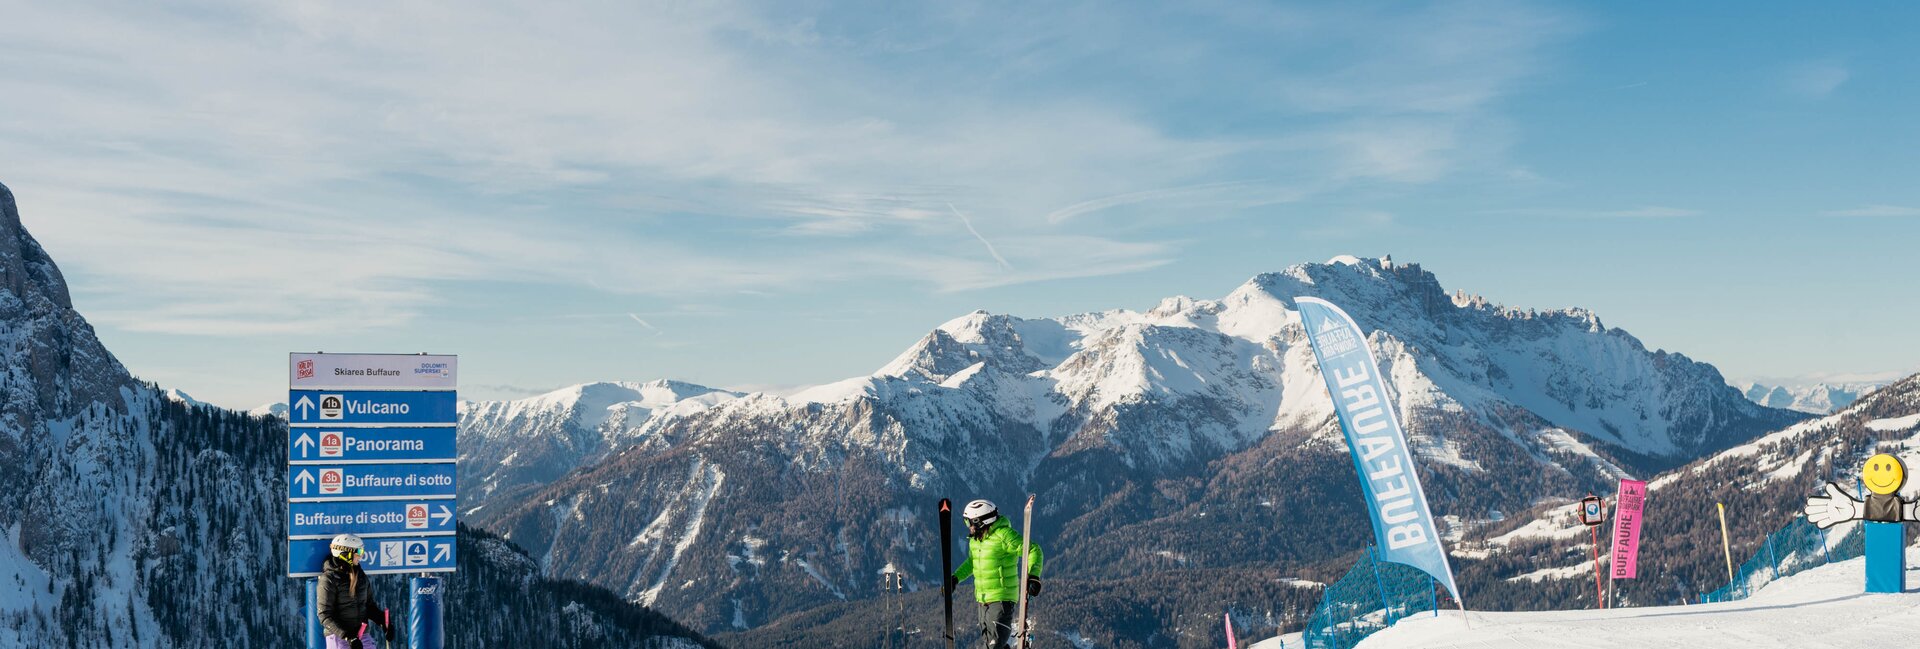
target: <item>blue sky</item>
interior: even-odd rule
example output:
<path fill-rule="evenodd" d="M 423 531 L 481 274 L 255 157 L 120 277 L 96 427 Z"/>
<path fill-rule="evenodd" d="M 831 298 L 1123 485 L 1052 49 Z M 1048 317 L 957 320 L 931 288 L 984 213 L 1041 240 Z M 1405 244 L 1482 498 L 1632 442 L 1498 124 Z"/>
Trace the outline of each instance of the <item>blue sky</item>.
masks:
<path fill-rule="evenodd" d="M 282 396 L 287 350 L 459 352 L 468 396 L 500 399 L 587 380 L 673 378 L 748 389 L 818 383 L 871 372 L 938 323 L 976 308 L 1030 316 L 1150 306 L 1166 295 L 1221 296 L 1254 274 L 1347 253 L 1422 263 L 1452 288 L 1527 307 L 1583 306 L 1656 346 L 1715 363 L 1732 378 L 1806 379 L 1882 375 L 1920 369 L 1920 290 L 1910 252 L 1920 243 L 1920 50 L 1910 33 L 1920 10 L 1909 4 L 1669 6 L 1665 3 L 1137 3 L 580 3 L 561 8 L 502 3 L 188 3 L 7 3 L 0 27 L 0 179 L 16 192 L 26 224 L 63 266 L 82 310 L 135 373 L 223 405 L 247 408 Z"/>

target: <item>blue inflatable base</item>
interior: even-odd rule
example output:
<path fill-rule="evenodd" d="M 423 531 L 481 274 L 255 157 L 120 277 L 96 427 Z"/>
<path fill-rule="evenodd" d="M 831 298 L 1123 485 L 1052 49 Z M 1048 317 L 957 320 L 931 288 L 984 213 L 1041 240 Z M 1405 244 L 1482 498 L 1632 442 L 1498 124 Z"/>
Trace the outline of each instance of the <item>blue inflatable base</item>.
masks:
<path fill-rule="evenodd" d="M 1904 593 L 1905 568 L 1904 523 L 1865 522 L 1865 563 L 1866 593 Z"/>

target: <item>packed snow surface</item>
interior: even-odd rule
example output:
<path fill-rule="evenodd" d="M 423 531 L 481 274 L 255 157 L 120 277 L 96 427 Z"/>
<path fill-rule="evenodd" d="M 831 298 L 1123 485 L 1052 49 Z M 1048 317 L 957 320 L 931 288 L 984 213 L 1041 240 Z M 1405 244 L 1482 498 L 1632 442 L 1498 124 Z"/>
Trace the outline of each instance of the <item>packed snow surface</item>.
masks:
<path fill-rule="evenodd" d="M 1920 425 L 1920 414 L 1915 414 L 1902 417 L 1878 419 L 1865 424 L 1870 429 L 1880 432 L 1895 432 L 1908 430 Z"/>
<path fill-rule="evenodd" d="M 1725 649 L 1761 647 L 1840 648 L 1908 646 L 1912 629 L 1920 628 L 1920 591 L 1920 551 L 1909 549 L 1908 594 L 1864 594 L 1863 558 L 1814 569 L 1769 584 L 1747 600 L 1717 604 L 1541 612 L 1472 612 L 1466 622 L 1457 611 L 1412 616 L 1360 643 L 1357 649 L 1395 649 L 1469 647 L 1480 649 L 1537 649 L 1541 647 L 1686 647 L 1690 649 Z M 1259 649 L 1279 647 L 1277 642 L 1254 645 Z"/>

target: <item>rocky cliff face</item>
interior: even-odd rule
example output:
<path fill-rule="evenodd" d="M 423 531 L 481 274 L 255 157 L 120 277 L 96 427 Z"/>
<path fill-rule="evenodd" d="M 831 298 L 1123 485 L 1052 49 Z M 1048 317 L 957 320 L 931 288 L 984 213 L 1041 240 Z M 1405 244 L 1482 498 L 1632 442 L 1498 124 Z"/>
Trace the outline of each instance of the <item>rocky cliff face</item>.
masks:
<path fill-rule="evenodd" d="M 131 647 L 296 646 L 302 633 L 300 584 L 285 577 L 285 422 L 213 408 L 133 378 L 101 344 L 84 318 L 74 310 L 58 268 L 22 226 L 13 195 L 0 185 L 0 434 L 0 647 Z M 460 573 L 450 579 L 449 629 L 455 647 L 504 642 L 524 647 L 575 647 L 609 640 L 626 646 L 681 647 L 705 644 L 698 634 L 596 588 L 542 578 L 523 552 L 485 534 L 462 533 Z M 383 578 L 392 602 L 401 601 L 398 578 Z"/>

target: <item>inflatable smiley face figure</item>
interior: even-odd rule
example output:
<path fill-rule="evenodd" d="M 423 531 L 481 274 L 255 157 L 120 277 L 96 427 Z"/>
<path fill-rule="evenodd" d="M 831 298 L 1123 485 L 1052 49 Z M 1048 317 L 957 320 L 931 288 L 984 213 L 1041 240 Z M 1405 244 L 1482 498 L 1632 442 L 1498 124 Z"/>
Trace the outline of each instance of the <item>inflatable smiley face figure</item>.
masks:
<path fill-rule="evenodd" d="M 1861 483 L 1870 492 L 1865 501 L 1856 500 L 1837 484 L 1827 483 L 1822 495 L 1809 499 L 1804 511 L 1809 521 L 1824 530 L 1844 521 L 1863 520 L 1865 588 L 1868 593 L 1899 593 L 1905 591 L 1905 537 L 1902 523 L 1920 521 L 1920 516 L 1916 516 L 1916 503 L 1903 500 L 1899 494 L 1907 479 L 1906 466 L 1897 456 L 1882 453 L 1870 457 L 1862 468 Z"/>
<path fill-rule="evenodd" d="M 1860 480 L 1870 493 L 1864 502 L 1855 499 L 1837 484 L 1829 482 L 1823 494 L 1809 499 L 1804 511 L 1809 521 L 1824 530 L 1839 523 L 1854 520 L 1892 523 L 1920 521 L 1920 516 L 1916 516 L 1915 503 L 1904 501 L 1899 495 L 1899 490 L 1905 485 L 1907 474 L 1904 462 L 1894 455 L 1882 453 L 1870 457 L 1863 466 Z"/>

